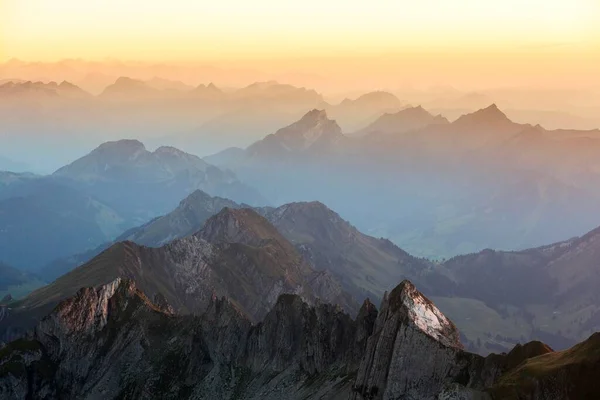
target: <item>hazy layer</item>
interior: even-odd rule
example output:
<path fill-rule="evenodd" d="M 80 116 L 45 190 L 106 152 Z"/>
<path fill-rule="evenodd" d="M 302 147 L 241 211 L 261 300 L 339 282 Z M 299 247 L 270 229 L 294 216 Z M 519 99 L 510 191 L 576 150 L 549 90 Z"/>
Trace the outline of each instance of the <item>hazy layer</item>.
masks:
<path fill-rule="evenodd" d="M 508 0 L 504 1 L 470 0 L 450 1 L 428 0 L 416 2 L 402 1 L 332 1 L 276 2 L 264 0 L 252 2 L 234 1 L 208 2 L 186 1 L 157 2 L 127 1 L 80 2 L 71 0 L 7 0 L 2 2 L 0 60 L 16 58 L 32 61 L 51 61 L 75 57 L 89 59 L 113 58 L 168 63 L 209 64 L 214 67 L 227 69 L 216 76 L 221 84 L 239 84 L 254 80 L 261 74 L 287 82 L 313 87 L 325 91 L 389 88 L 409 83 L 415 85 L 450 84 L 473 88 L 524 85 L 563 87 L 599 85 L 598 78 L 600 36 L 597 24 L 600 6 L 593 0 Z"/>

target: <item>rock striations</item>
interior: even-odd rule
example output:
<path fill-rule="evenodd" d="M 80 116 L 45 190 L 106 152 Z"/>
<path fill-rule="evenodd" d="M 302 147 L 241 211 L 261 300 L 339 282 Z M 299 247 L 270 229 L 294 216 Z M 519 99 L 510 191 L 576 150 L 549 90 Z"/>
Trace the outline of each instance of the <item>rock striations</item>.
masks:
<path fill-rule="evenodd" d="M 337 307 L 326 304 L 309 305 L 297 295 L 283 293 L 260 323 L 254 324 L 236 303 L 224 297 L 212 297 L 204 314 L 197 316 L 174 315 L 162 298 L 160 305 L 150 301 L 132 280 L 118 278 L 97 288 L 84 288 L 72 297 L 64 300 L 25 338 L 12 342 L 0 349 L 0 397 L 8 399 L 42 398 L 47 399 L 270 399 L 284 400 L 305 399 L 488 399 L 506 398 L 501 393 L 515 393 L 515 383 L 510 370 L 530 369 L 549 358 L 559 377 L 562 364 L 573 361 L 572 354 L 554 353 L 544 345 L 537 343 L 519 346 L 511 353 L 484 357 L 463 351 L 454 325 L 407 280 L 385 296 L 379 313 L 370 301 L 365 300 L 355 321 Z M 575 349 L 573 354 L 586 353 L 586 361 L 594 362 L 593 338 L 580 349 Z M 543 397 L 533 394 L 515 399 L 568 398 L 569 390 L 565 389 L 566 396 Z M 591 389 L 582 393 L 598 395 Z"/>
<path fill-rule="evenodd" d="M 116 243 L 87 263 L 62 276 L 52 283 L 34 292 L 16 304 L 6 323 L 0 326 L 0 339 L 6 341 L 13 339 L 15 330 L 30 329 L 39 318 L 46 315 L 60 301 L 75 294 L 81 286 L 92 287 L 108 283 L 119 277 L 134 280 L 140 289 L 152 300 L 158 295 L 162 296 L 175 312 L 182 314 L 203 314 L 214 296 L 229 298 L 254 321 L 260 321 L 273 307 L 281 294 L 296 294 L 312 305 L 318 300 L 327 303 L 340 305 L 346 312 L 355 315 L 359 308 L 358 304 L 327 271 L 319 271 L 306 262 L 291 243 L 286 239 L 263 217 L 252 210 L 225 208 L 208 220 L 203 228 L 193 235 L 175 241 L 159 248 L 144 247 L 131 242 Z"/>

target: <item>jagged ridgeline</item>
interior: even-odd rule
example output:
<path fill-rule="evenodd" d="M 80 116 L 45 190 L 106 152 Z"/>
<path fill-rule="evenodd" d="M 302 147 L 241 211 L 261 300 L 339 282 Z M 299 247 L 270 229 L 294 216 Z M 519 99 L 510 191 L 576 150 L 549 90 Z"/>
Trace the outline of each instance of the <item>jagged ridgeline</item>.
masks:
<path fill-rule="evenodd" d="M 152 301 L 131 280 L 119 278 L 101 287 L 80 289 L 74 296 L 64 300 L 25 337 L 4 346 L 0 351 L 0 397 L 4 399 L 139 399 L 490 399 L 575 399 L 598 398 L 600 389 L 590 383 L 598 370 L 598 335 L 565 352 L 554 352 L 539 341 L 519 346 L 509 353 L 484 357 L 463 351 L 456 327 L 411 283 L 405 280 L 384 297 L 379 312 L 369 300 L 365 300 L 355 320 L 336 306 L 325 304 L 310 305 L 298 295 L 282 294 L 260 322 L 254 323 L 233 301 L 213 296 L 203 314 L 198 316 L 176 315 L 162 296 Z"/>

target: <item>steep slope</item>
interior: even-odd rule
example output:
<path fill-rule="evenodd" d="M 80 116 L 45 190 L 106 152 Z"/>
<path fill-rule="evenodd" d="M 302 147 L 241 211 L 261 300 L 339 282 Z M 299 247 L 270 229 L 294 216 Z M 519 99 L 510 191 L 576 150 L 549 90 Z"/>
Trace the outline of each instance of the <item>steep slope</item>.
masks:
<path fill-rule="evenodd" d="M 177 208 L 168 214 L 157 218 L 144 225 L 133 230 L 125 233 L 114 241 L 120 241 L 129 240 L 138 244 L 155 247 L 163 245 L 175 239 L 188 236 L 200 230 L 206 221 L 226 207 L 239 209 L 240 205 L 228 199 L 217 197 L 213 197 L 200 190 L 196 190 L 179 203 Z"/>
<path fill-rule="evenodd" d="M 345 138 L 336 122 L 327 117 L 327 113 L 323 110 L 314 109 L 306 114 L 298 121 L 288 126 L 283 128 L 248 147 L 246 151 L 246 157 L 252 160 L 259 161 L 268 161 L 275 160 L 284 161 L 287 157 L 294 156 L 301 154 L 318 154 L 324 152 L 333 151 L 344 142 Z"/>
<path fill-rule="evenodd" d="M 228 300 L 212 298 L 205 314 L 199 317 L 183 317 L 171 314 L 152 302 L 130 281 L 118 279 L 102 287 L 83 289 L 74 297 L 63 301 L 52 314 L 39 324 L 32 339 L 10 343 L 0 354 L 0 394 L 5 398 L 19 398 L 26 395 L 49 398 L 138 398 L 263 399 L 281 399 L 282 393 L 288 393 L 285 398 L 332 398 L 341 390 L 347 393 L 349 384 L 344 378 L 355 362 L 355 349 L 364 343 L 364 332 L 346 315 L 328 304 L 311 308 L 296 296 L 282 296 L 260 324 L 252 326 L 249 320 Z"/>
<path fill-rule="evenodd" d="M 204 311 L 213 295 L 229 297 L 252 318 L 261 318 L 272 306 L 281 293 L 297 293 L 311 303 L 317 299 L 341 305 L 345 310 L 354 313 L 358 308 L 356 303 L 327 272 L 317 271 L 307 264 L 288 241 L 284 239 L 268 221 L 251 210 L 235 210 L 226 208 L 206 222 L 206 226 L 196 234 L 159 248 L 148 248 L 129 242 L 117 243 L 90 261 L 31 294 L 14 306 L 12 314 L 7 318 L 5 335 L 12 338 L 15 330 L 29 327 L 33 321 L 45 314 L 59 301 L 74 294 L 80 286 L 99 286 L 120 277 L 132 279 L 151 297 L 162 295 L 178 312 L 199 313 Z"/>
<path fill-rule="evenodd" d="M 5 398 L 159 398 L 240 399 L 384 399 L 393 398 L 438 399 L 442 398 L 491 399 L 485 392 L 497 382 L 504 383 L 516 366 L 530 365 L 555 355 L 540 342 L 517 346 L 511 353 L 484 358 L 462 351 L 456 328 L 409 282 L 403 282 L 386 297 L 379 312 L 366 300 L 355 321 L 331 305 L 310 306 L 294 295 L 282 295 L 260 323 L 254 325 L 229 299 L 212 298 L 203 316 L 181 316 L 172 313 L 164 302 L 152 302 L 132 281 L 119 278 L 98 288 L 83 288 L 74 296 L 63 301 L 40 322 L 29 337 L 10 343 L 0 350 L 0 394 Z M 516 385 L 516 393 L 525 394 L 524 399 L 536 398 Z M 597 352 L 597 343 L 586 348 Z M 590 385 L 591 377 L 580 380 Z"/>
<path fill-rule="evenodd" d="M 135 213 L 148 219 L 168 212 L 178 204 L 180 200 L 196 189 L 202 189 L 214 195 L 220 195 L 251 204 L 258 203 L 262 204 L 266 202 L 256 191 L 241 183 L 232 172 L 223 170 L 208 164 L 197 157 L 171 147 L 161 147 L 153 152 L 147 151 L 141 142 L 134 140 L 122 140 L 104 143 L 87 155 L 60 169 L 53 174 L 54 177 L 84 189 L 117 208 L 130 213 Z"/>
<path fill-rule="evenodd" d="M 40 271 L 40 275 L 50 282 L 66 273 L 90 260 L 115 243 L 125 241 L 131 241 L 141 245 L 152 247 L 159 247 L 173 240 L 188 236 L 200 230 L 207 219 L 218 213 L 223 207 L 236 208 L 242 207 L 231 200 L 218 197 L 213 197 L 200 190 L 196 190 L 183 200 L 180 203 L 176 209 L 165 215 L 154 219 L 143 225 L 127 230 L 112 241 L 104 243 L 93 249 L 82 253 L 74 254 L 64 258 L 60 258 L 46 264 Z"/>
<path fill-rule="evenodd" d="M 392 289 L 391 283 L 406 278 L 414 280 L 428 293 L 440 294 L 449 292 L 443 290 L 444 284 L 449 281 L 435 269 L 432 263 L 411 256 L 386 239 L 379 239 L 363 234 L 333 211 L 317 201 L 286 204 L 277 208 L 259 208 L 253 209 L 265 217 L 287 241 L 293 244 L 304 260 L 312 265 L 314 269 L 332 274 L 345 290 L 357 298 L 369 297 L 377 301 L 381 299 L 384 291 Z M 140 227 L 131 230 L 120 236 L 116 241 L 130 240 L 136 243 L 153 247 L 161 246 L 173 240 L 185 237 L 202 229 L 207 219 L 225 207 L 234 208 L 244 208 L 244 206 L 222 198 L 212 197 L 201 191 L 197 191 L 181 202 L 175 210 Z M 55 265 L 63 264 L 75 266 L 68 260 L 63 260 Z M 95 254 L 87 254 L 88 259 Z"/>
<path fill-rule="evenodd" d="M 307 203 L 291 203 L 272 210 L 267 210 L 265 216 L 317 269 L 331 272 L 342 284 L 345 288 L 358 298 L 370 297 L 378 301 L 386 290 L 392 290 L 391 283 L 407 278 L 415 280 L 427 291 L 442 292 L 442 283 L 447 280 L 436 272 L 431 263 L 411 256 L 386 239 L 379 239 L 363 234 L 333 211 L 317 201 Z"/>

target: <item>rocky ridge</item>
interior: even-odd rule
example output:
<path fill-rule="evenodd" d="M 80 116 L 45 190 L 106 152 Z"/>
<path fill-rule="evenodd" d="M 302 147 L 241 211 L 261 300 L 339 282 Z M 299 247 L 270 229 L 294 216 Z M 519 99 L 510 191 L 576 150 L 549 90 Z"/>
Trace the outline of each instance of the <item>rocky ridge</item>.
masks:
<path fill-rule="evenodd" d="M 481 357 L 462 350 L 456 328 L 409 281 L 404 281 L 385 297 L 380 312 L 366 299 L 355 321 L 335 306 L 325 304 L 309 305 L 296 295 L 283 294 L 259 324 L 253 324 L 244 312 L 226 298 L 212 297 L 205 313 L 200 316 L 173 315 L 150 301 L 132 280 L 119 278 L 98 288 L 84 288 L 71 298 L 64 300 L 24 339 L 10 343 L 0 350 L 0 396 L 7 399 L 32 397 L 49 399 L 102 398 L 285 399 L 491 399 L 489 392 L 507 371 L 526 360 L 537 360 L 552 352 L 547 347 L 533 343 L 516 348 L 509 354 Z M 435 318 L 424 324 L 421 310 L 424 306 Z"/>
<path fill-rule="evenodd" d="M 214 296 L 226 296 L 253 321 L 260 321 L 275 304 L 279 296 L 286 293 L 300 295 L 304 301 L 314 305 L 316 301 L 340 305 L 346 312 L 355 315 L 360 306 L 328 272 L 316 270 L 302 258 L 293 245 L 282 236 L 266 219 L 250 209 L 225 209 L 210 218 L 203 229 L 193 235 L 172 242 L 160 248 L 149 248 L 130 242 L 118 242 L 88 262 L 33 293 L 13 305 L 13 310 L 2 326 L 0 338 L 6 341 L 14 339 L 22 330 L 31 328 L 36 320 L 44 316 L 60 301 L 71 296 L 82 286 L 93 287 L 110 282 L 119 277 L 134 280 L 140 289 L 152 299 L 159 295 L 163 297 L 160 302 L 169 304 L 176 313 L 202 315 Z"/>

